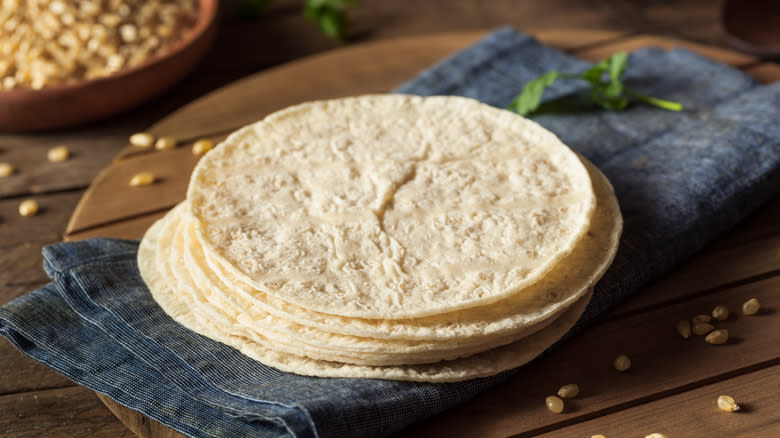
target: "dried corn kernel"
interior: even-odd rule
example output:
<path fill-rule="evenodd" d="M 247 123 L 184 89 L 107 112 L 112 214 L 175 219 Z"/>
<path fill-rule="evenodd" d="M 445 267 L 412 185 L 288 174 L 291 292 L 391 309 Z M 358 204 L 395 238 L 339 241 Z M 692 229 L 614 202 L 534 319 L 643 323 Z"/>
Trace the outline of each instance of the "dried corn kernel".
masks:
<path fill-rule="evenodd" d="M 717 398 L 717 404 L 718 408 L 724 411 L 730 412 L 734 412 L 740 410 L 740 406 L 736 404 L 735 400 L 731 397 L 727 395 L 722 395 Z"/>
<path fill-rule="evenodd" d="M 60 15 L 64 13 L 66 9 L 65 5 L 60 1 L 56 0 L 49 4 L 49 8 L 51 12 L 57 15 Z"/>
<path fill-rule="evenodd" d="M 698 323 L 693 325 L 693 329 L 692 330 L 694 334 L 699 335 L 704 335 L 711 332 L 714 328 L 711 324 L 703 323 Z"/>
<path fill-rule="evenodd" d="M 652 433 L 650 434 L 645 436 L 645 438 L 669 438 L 665 435 L 660 433 Z"/>
<path fill-rule="evenodd" d="M 125 24 L 118 28 L 123 41 L 126 43 L 131 43 L 136 41 L 138 37 L 138 33 L 137 29 L 134 25 L 130 24 Z"/>
<path fill-rule="evenodd" d="M 576 397 L 579 393 L 580 390 L 578 384 L 568 384 L 563 386 L 559 389 L 557 393 L 558 397 L 564 399 L 568 399 Z"/>
<path fill-rule="evenodd" d="M 598 434 L 594 435 L 591 435 L 591 438 L 606 438 L 606 436 L 602 434 Z"/>
<path fill-rule="evenodd" d="M 712 317 L 717 320 L 724 320 L 728 319 L 729 313 L 727 306 L 723 305 L 717 305 L 712 311 Z"/>
<path fill-rule="evenodd" d="M 177 142 L 175 137 L 169 136 L 159 137 L 155 143 L 155 149 L 160 150 L 166 150 L 175 149 Z"/>
<path fill-rule="evenodd" d="M 705 342 L 712 344 L 718 345 L 726 343 L 728 340 L 728 331 L 725 329 L 719 329 L 713 331 L 706 336 Z"/>
<path fill-rule="evenodd" d="M 154 175 L 149 172 L 142 172 L 134 175 L 131 179 L 129 183 L 133 187 L 149 185 L 154 183 L 155 179 Z"/>
<path fill-rule="evenodd" d="M 743 314 L 748 315 L 753 315 L 757 313 L 760 309 L 760 305 L 759 301 L 755 298 L 751 298 L 751 299 L 747 301 L 743 304 L 742 309 Z"/>
<path fill-rule="evenodd" d="M 70 155 L 69 149 L 65 146 L 57 146 L 49 149 L 47 153 L 47 157 L 48 161 L 53 162 L 60 162 L 64 161 L 68 159 Z"/>
<path fill-rule="evenodd" d="M 15 169 L 14 168 L 10 163 L 2 162 L 0 162 L 0 177 L 7 177 L 13 174 Z"/>
<path fill-rule="evenodd" d="M 32 0 L 26 1 L 6 0 L 0 4 L 0 89 L 27 88 L 39 89 L 46 86 L 64 84 L 71 81 L 107 76 L 129 65 L 135 65 L 162 54 L 177 43 L 180 39 L 197 21 L 197 0 L 155 1 L 98 1 Z M 151 47 L 145 43 L 153 37 L 156 41 Z"/>
<path fill-rule="evenodd" d="M 702 314 L 695 316 L 692 320 L 693 325 L 697 324 L 702 323 L 707 323 L 711 322 L 712 318 L 710 315 L 706 315 Z"/>
<path fill-rule="evenodd" d="M 193 155 L 202 155 L 204 154 L 213 148 L 213 141 L 206 139 L 202 139 L 197 141 L 193 144 L 192 151 Z"/>
<path fill-rule="evenodd" d="M 616 370 L 622 372 L 627 371 L 631 366 L 631 361 L 629 357 L 624 354 L 620 354 L 622 355 L 617 356 L 613 362 L 613 365 Z"/>
<path fill-rule="evenodd" d="M 684 339 L 688 339 L 690 337 L 691 333 L 691 327 L 690 323 L 686 320 L 679 320 L 676 324 L 675 326 L 676 330 Z"/>
<path fill-rule="evenodd" d="M 113 28 L 118 26 L 121 22 L 121 18 L 118 14 L 108 13 L 100 16 L 100 22 L 104 25 L 109 28 Z"/>
<path fill-rule="evenodd" d="M 146 148 L 152 147 L 155 141 L 155 137 L 152 134 L 144 132 L 140 132 L 134 134 L 130 136 L 129 140 L 130 144 L 137 147 Z"/>
<path fill-rule="evenodd" d="M 554 396 L 548 396 L 545 400 L 546 405 L 549 410 L 554 413 L 561 413 L 564 408 L 564 404 L 560 397 Z"/>
<path fill-rule="evenodd" d="M 9 77 L 4 77 L 2 83 L 3 88 L 8 89 L 12 89 L 16 88 L 16 81 L 15 77 L 7 76 Z"/>
<path fill-rule="evenodd" d="M 26 200 L 19 204 L 18 210 L 20 215 L 25 217 L 30 216 L 37 214 L 39 207 L 35 200 Z"/>

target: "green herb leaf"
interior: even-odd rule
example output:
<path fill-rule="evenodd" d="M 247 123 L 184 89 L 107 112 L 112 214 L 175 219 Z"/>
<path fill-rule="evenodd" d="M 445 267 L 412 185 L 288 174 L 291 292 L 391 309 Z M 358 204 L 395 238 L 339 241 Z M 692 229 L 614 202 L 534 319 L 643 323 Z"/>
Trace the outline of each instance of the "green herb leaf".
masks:
<path fill-rule="evenodd" d="M 601 83 L 601 79 L 606 67 L 603 61 L 602 62 L 591 68 L 582 73 L 581 78 L 582 79 L 592 84 L 593 85 L 597 85 Z"/>
<path fill-rule="evenodd" d="M 349 7 L 355 4 L 355 0 L 307 0 L 304 9 L 304 16 L 311 21 L 315 21 L 322 32 L 332 38 L 341 40 L 345 38 L 347 27 L 347 19 L 344 10 Z"/>
<path fill-rule="evenodd" d="M 552 85 L 559 76 L 558 72 L 553 70 L 544 74 L 536 79 L 527 83 L 524 87 L 523 92 L 512 101 L 508 109 L 522 115 L 529 114 L 538 108 L 544 91 L 548 86 Z"/>
<path fill-rule="evenodd" d="M 319 12 L 319 7 L 316 6 L 311 3 L 313 2 L 309 2 L 304 5 L 304 17 L 309 20 L 316 20 L 318 16 Z"/>
<path fill-rule="evenodd" d="M 539 108 L 544 90 L 558 78 L 567 78 L 584 80 L 590 84 L 590 90 L 589 97 L 592 104 L 608 110 L 618 111 L 626 108 L 630 103 L 632 99 L 672 111 L 682 111 L 682 105 L 676 102 L 656 98 L 637 93 L 625 88 L 621 78 L 627 67 L 628 61 L 628 55 L 624 52 L 618 52 L 610 57 L 601 61 L 581 74 L 562 74 L 553 70 L 531 81 L 524 86 L 522 93 L 515 97 L 507 109 L 522 115 L 529 115 Z"/>
<path fill-rule="evenodd" d="M 332 38 L 340 40 L 344 38 L 344 34 L 346 26 L 345 16 L 339 12 L 331 9 L 323 10 L 318 18 L 318 24 L 323 33 Z"/>
<path fill-rule="evenodd" d="M 625 109 L 628 105 L 630 101 L 626 98 L 621 96 L 613 97 L 607 97 L 600 96 L 596 97 L 591 98 L 595 104 L 605 109 L 615 111 L 619 111 Z"/>
<path fill-rule="evenodd" d="M 608 70 L 610 78 L 612 82 L 620 82 L 621 77 L 624 72 L 628 62 L 628 55 L 624 52 L 616 52 L 612 57 L 608 58 Z"/>

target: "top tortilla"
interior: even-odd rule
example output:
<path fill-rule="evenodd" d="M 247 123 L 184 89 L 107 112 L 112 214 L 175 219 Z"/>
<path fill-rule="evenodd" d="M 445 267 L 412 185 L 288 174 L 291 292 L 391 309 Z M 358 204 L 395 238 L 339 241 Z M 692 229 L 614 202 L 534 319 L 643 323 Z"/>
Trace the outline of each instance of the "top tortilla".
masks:
<path fill-rule="evenodd" d="M 515 293 L 536 282 L 573 249 L 589 226 L 596 201 L 588 174 L 578 157 L 549 132 L 527 119 L 465 98 L 377 95 L 303 104 L 272 114 L 262 121 L 239 130 L 203 158 L 194 171 L 188 191 L 188 204 L 202 248 L 234 268 L 248 284 L 274 297 L 313 311 L 350 317 L 396 319 L 419 317 L 490 304 Z"/>

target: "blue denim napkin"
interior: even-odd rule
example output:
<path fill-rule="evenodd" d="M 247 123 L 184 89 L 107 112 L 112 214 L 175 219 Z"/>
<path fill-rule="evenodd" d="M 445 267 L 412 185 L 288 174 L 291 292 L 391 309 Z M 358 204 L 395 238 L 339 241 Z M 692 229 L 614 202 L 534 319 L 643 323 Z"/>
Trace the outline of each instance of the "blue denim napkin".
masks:
<path fill-rule="evenodd" d="M 311 378 L 284 373 L 246 358 L 235 350 L 198 335 L 176 324 L 157 306 L 139 276 L 135 260 L 137 242 L 107 239 L 95 239 L 82 242 L 57 244 L 44 249 L 44 266 L 53 282 L 0 308 L 0 332 L 24 353 L 80 383 L 189 436 L 277 436 L 322 437 L 386 436 L 409 424 L 461 403 L 514 373 L 444 385 L 361 379 Z M 687 110 L 677 114 L 639 105 L 619 114 L 605 111 L 538 116 L 536 120 L 559 135 L 563 141 L 598 165 L 615 187 L 625 219 L 624 237 L 614 264 L 596 288 L 592 302 L 571 334 L 585 327 L 642 286 L 664 274 L 780 190 L 780 82 L 764 87 L 743 73 L 680 49 L 667 52 L 651 48 L 633 53 L 626 77 L 629 87 L 637 91 L 682 102 Z M 448 58 L 395 91 L 425 95 L 452 94 L 471 97 L 504 108 L 527 81 L 550 69 L 577 73 L 590 65 L 509 29 L 501 29 L 473 46 Z M 545 96 L 551 99 L 583 91 L 578 82 L 557 82 Z"/>

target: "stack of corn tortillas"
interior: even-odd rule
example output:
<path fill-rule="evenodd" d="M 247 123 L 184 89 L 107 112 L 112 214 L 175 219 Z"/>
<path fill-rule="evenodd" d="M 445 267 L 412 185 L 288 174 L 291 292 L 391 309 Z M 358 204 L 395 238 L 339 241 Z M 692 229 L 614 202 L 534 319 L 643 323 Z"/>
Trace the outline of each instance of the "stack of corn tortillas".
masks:
<path fill-rule="evenodd" d="M 593 286 L 613 260 L 623 223 L 611 186 L 602 174 L 533 121 L 465 98 L 376 95 L 308 103 L 282 110 L 238 131 L 201 159 L 192 176 L 186 200 L 149 229 L 137 254 L 141 273 L 160 306 L 178 322 L 203 335 L 232 346 L 266 365 L 303 375 L 378 378 L 420 381 L 454 381 L 492 375 L 528 362 L 564 335 L 585 309 Z"/>

